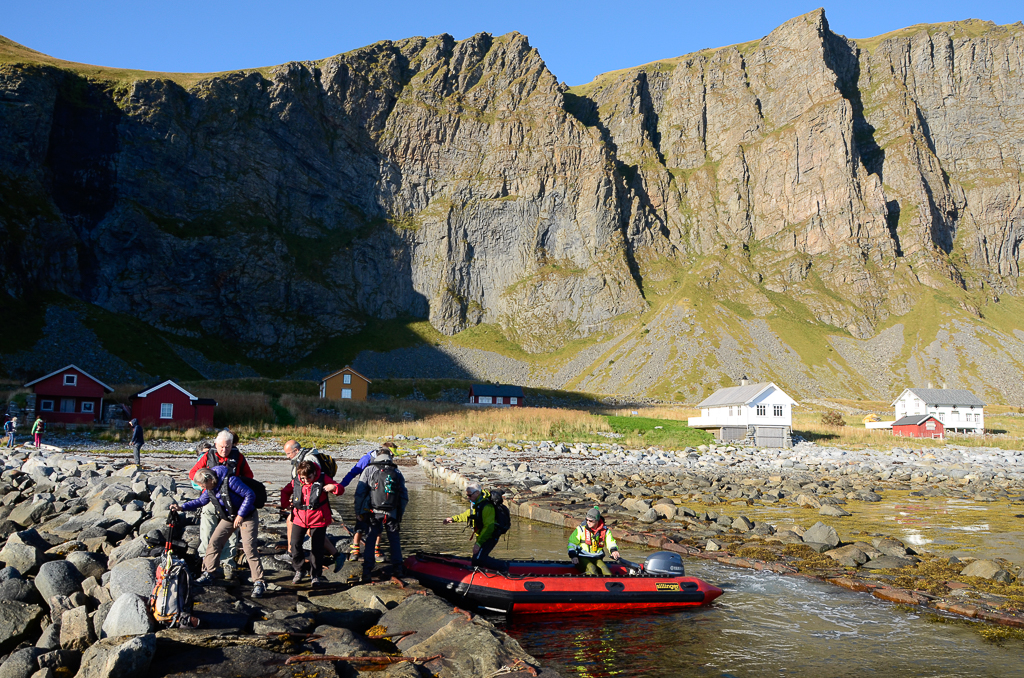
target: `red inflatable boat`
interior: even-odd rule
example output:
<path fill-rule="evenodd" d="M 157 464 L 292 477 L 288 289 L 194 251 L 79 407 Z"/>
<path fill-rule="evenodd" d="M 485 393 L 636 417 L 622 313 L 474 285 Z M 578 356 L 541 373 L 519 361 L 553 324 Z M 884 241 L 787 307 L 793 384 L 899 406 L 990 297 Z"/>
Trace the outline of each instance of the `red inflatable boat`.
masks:
<path fill-rule="evenodd" d="M 645 573 L 641 567 L 628 568 L 613 561 L 608 562 L 613 576 L 582 575 L 569 562 L 521 560 L 510 561 L 508 574 L 473 567 L 468 557 L 419 553 L 406 559 L 404 566 L 407 573 L 438 593 L 491 610 L 506 613 L 535 613 L 667 609 L 693 607 L 709 604 L 723 593 L 721 589 L 693 577 Z M 665 553 L 679 560 L 678 572 L 682 572 L 682 565 L 677 553 Z"/>

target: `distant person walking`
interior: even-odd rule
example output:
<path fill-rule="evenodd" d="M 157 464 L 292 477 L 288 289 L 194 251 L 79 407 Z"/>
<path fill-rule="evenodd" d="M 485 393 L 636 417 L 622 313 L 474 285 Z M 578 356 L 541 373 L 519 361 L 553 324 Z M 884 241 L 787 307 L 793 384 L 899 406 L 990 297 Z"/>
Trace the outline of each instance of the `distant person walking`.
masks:
<path fill-rule="evenodd" d="M 34 444 L 37 449 L 41 446 L 41 436 L 45 429 L 45 422 L 41 416 L 38 415 L 31 429 L 31 433 L 34 437 Z"/>
<path fill-rule="evenodd" d="M 128 422 L 132 429 L 132 433 L 130 441 L 130 445 L 133 449 L 135 466 L 141 465 L 141 448 L 144 443 L 144 436 L 142 426 L 135 417 Z"/>
<path fill-rule="evenodd" d="M 17 422 L 17 417 L 13 417 L 4 423 L 4 433 L 8 436 L 7 448 L 13 448 L 15 441 Z"/>
<path fill-rule="evenodd" d="M 370 582 L 375 563 L 374 550 L 383 531 L 387 533 L 391 552 L 392 574 L 397 577 L 404 576 L 400 538 L 400 524 L 409 500 L 403 475 L 393 461 L 390 448 L 384 447 L 377 451 L 376 459 L 364 469 L 359 478 L 355 494 L 355 511 L 368 526 L 364 545 L 362 582 Z"/>

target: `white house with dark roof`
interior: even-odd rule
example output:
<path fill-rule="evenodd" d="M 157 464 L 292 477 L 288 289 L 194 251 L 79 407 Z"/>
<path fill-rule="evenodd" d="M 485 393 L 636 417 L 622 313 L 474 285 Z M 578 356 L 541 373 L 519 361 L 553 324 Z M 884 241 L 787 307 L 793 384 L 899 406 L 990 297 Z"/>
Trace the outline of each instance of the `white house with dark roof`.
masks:
<path fill-rule="evenodd" d="M 936 417 L 943 425 L 946 431 L 953 431 L 967 433 L 984 433 L 984 403 L 970 391 L 959 389 L 907 388 L 892 402 L 897 420 L 910 416 L 930 414 Z"/>
<path fill-rule="evenodd" d="M 688 425 L 692 428 L 699 428 L 712 431 L 720 441 L 744 440 L 762 446 L 791 447 L 792 409 L 797 403 L 774 383 L 747 384 L 745 377 L 739 386 L 720 389 L 699 404 L 701 416 L 688 418 Z"/>

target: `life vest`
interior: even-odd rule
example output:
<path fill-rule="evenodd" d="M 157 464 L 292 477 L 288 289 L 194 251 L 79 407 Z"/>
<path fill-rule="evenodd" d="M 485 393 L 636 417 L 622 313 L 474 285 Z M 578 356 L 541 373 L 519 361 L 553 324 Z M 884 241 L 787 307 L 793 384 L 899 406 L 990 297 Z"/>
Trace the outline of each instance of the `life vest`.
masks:
<path fill-rule="evenodd" d="M 239 463 L 241 455 L 237 447 L 232 447 L 226 460 L 222 462 L 217 455 L 216 449 L 212 448 L 207 452 L 206 465 L 208 469 L 218 465 L 222 465 L 227 467 L 229 471 L 229 475 L 239 475 Z"/>
<path fill-rule="evenodd" d="M 578 528 L 581 534 L 580 554 L 589 557 L 600 556 L 604 555 L 604 551 L 608 529 L 606 525 L 602 519 L 600 527 L 593 531 L 588 528 L 586 522 L 582 523 Z"/>
<path fill-rule="evenodd" d="M 311 488 L 309 496 L 308 503 L 304 503 L 302 498 L 304 486 L 300 483 L 298 479 L 293 479 L 293 489 L 291 497 L 291 504 L 293 508 L 300 510 L 315 510 L 320 508 L 329 502 L 329 498 L 323 490 L 323 481 L 324 475 L 322 472 L 319 477 L 311 484 Z"/>

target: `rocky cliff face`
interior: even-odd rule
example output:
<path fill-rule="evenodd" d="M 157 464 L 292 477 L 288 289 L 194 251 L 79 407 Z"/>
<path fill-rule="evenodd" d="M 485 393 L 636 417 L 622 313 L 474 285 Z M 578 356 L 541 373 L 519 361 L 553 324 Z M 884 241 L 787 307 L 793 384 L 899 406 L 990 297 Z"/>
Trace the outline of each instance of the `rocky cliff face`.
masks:
<path fill-rule="evenodd" d="M 447 336 L 484 322 L 530 353 L 544 352 L 577 338 L 635 335 L 614 370 L 592 362 L 612 347 L 597 343 L 559 371 L 558 384 L 610 391 L 688 393 L 682 384 L 738 376 L 723 353 L 714 364 L 688 352 L 682 337 L 696 326 L 722 335 L 708 350 L 750 351 L 746 366 L 772 374 L 793 342 L 785 333 L 819 327 L 843 358 L 819 374 L 804 354 L 781 379 L 809 393 L 832 393 L 824 385 L 862 357 L 925 298 L 938 295 L 969 324 L 1000 316 L 999 299 L 1017 296 L 1024 218 L 1020 201 L 1024 137 L 1024 27 L 971 22 L 910 28 L 871 40 L 852 41 L 833 33 L 819 10 L 792 20 L 760 40 L 606 74 L 581 87 L 565 90 L 522 35 L 424 38 L 380 43 L 326 60 L 216 76 L 145 78 L 117 71 L 88 72 L 8 50 L 0 66 L 0 227 L 6 242 L 0 266 L 9 296 L 51 289 L 143 320 L 173 337 L 221 336 L 253 357 L 289 363 L 325 339 L 357 330 L 363 318 L 422 317 Z M 932 374 L 896 349 L 878 376 L 836 391 L 882 394 L 891 382 Z M 661 371 L 610 374 L 637 360 L 660 364 Z"/>

